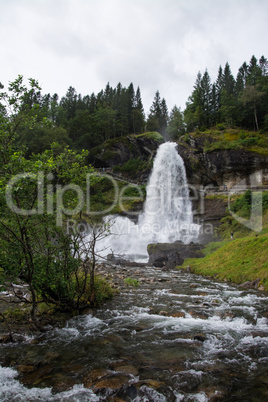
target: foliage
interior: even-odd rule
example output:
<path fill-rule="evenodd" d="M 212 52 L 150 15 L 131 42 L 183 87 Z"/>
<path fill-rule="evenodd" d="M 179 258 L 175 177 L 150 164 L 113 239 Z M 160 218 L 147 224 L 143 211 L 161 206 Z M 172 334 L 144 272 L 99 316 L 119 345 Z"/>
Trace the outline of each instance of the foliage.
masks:
<path fill-rule="evenodd" d="M 118 165 L 114 167 L 114 171 L 117 172 L 121 171 L 121 172 L 129 174 L 134 173 L 133 176 L 136 176 L 138 172 L 142 171 L 142 170 L 146 169 L 147 165 L 147 161 L 143 161 L 139 158 L 130 158 L 126 163 L 121 166 L 118 166 Z"/>
<path fill-rule="evenodd" d="M 153 132 L 146 132 L 142 134 L 137 135 L 136 138 L 140 138 L 142 137 L 146 138 L 151 139 L 160 143 L 163 143 L 164 141 L 164 140 L 163 136 L 159 133 L 155 131 L 151 131 Z"/>
<path fill-rule="evenodd" d="M 226 150 L 235 149 L 246 149 L 246 150 L 259 153 L 263 155 L 268 155 L 268 137 L 267 132 L 255 131 L 251 131 L 240 129 L 232 129 L 217 125 L 218 126 L 199 132 L 191 133 L 192 136 L 197 137 L 202 139 L 204 144 L 204 151 L 209 152 L 226 149 Z M 181 138 L 187 143 L 187 135 Z"/>
<path fill-rule="evenodd" d="M 248 129 L 253 129 L 258 131 L 262 128 L 266 128 L 267 115 L 268 85 L 268 77 L 267 70 L 268 64 L 267 60 L 263 55 L 259 61 L 253 55 L 248 66 L 245 61 L 239 69 L 236 80 L 234 79 L 228 61 L 225 65 L 224 70 L 220 65 L 217 79 L 215 83 L 211 83 L 210 77 L 206 69 L 204 74 L 198 73 L 193 92 L 189 98 L 184 113 L 185 121 L 189 132 L 198 129 L 202 131 L 218 124 L 225 124 L 230 127 L 238 126 L 242 126 Z"/>
<path fill-rule="evenodd" d="M 201 259 L 192 259 L 185 260 L 183 267 L 190 266 L 193 271 L 198 274 L 213 276 L 218 279 L 222 280 L 226 279 L 235 283 L 242 283 L 248 281 L 252 281 L 260 278 L 262 279 L 261 283 L 268 292 L 268 265 L 267 258 L 268 236 L 266 235 L 255 237 L 248 237 L 231 241 L 213 253 Z"/>
<path fill-rule="evenodd" d="M 27 157 L 34 153 L 40 153 L 50 148 L 51 142 L 57 141 L 62 151 L 66 145 L 75 150 L 90 149 L 102 144 L 106 140 L 137 134 L 142 134 L 145 130 L 159 132 L 167 139 L 175 141 L 186 132 L 199 130 L 203 132 L 214 126 L 235 127 L 242 127 L 248 130 L 268 130 L 267 104 L 268 100 L 268 60 L 263 56 L 258 60 L 253 55 L 249 63 L 244 62 L 238 71 L 235 79 L 228 61 L 223 68 L 219 67 L 217 80 L 213 83 L 207 70 L 202 75 L 199 71 L 192 93 L 189 97 L 184 112 L 175 105 L 169 114 L 165 99 L 156 91 L 147 119 L 145 117 L 140 88 L 135 89 L 131 82 L 127 88 L 118 83 L 114 89 L 109 83 L 100 92 L 82 96 L 71 85 L 65 95 L 60 100 L 58 95 L 42 94 L 38 82 L 33 79 L 29 79 L 29 89 L 23 82 L 23 77 L 19 76 L 15 81 L 10 83 L 8 92 L 0 92 L 0 120 L 7 110 L 5 106 L 5 100 L 10 92 L 8 108 L 14 114 L 13 126 L 16 132 L 16 147 L 21 150 L 25 148 Z M 242 143 L 233 145 L 237 148 L 241 146 L 263 148 L 267 145 L 259 140 L 257 145 L 255 139 L 251 138 Z M 229 150 L 230 144 L 224 142 L 217 145 Z M 19 103 L 12 96 L 12 91 L 18 91 Z M 0 90 L 4 90 L 1 82 Z M 24 118 L 20 120 L 22 114 Z"/>
<path fill-rule="evenodd" d="M 231 281 L 235 283 L 242 283 L 248 281 L 252 281 L 261 278 L 260 284 L 264 286 L 266 291 L 268 291 L 268 265 L 267 258 L 268 234 L 268 192 L 262 192 L 260 195 L 260 202 L 262 202 L 263 214 L 263 229 L 258 235 L 246 228 L 238 222 L 228 213 L 221 221 L 220 232 L 224 240 L 220 242 L 213 242 L 208 244 L 201 252 L 206 256 L 201 259 L 188 259 L 184 261 L 183 268 L 190 266 L 193 271 L 198 274 L 212 276 L 218 279 Z M 231 210 L 243 217 L 248 218 L 251 208 L 251 200 L 252 194 L 249 189 L 241 196 L 236 197 L 231 204 Z M 234 240 L 230 240 L 230 235 L 232 231 L 234 234 Z"/>
<path fill-rule="evenodd" d="M 168 111 L 165 99 L 163 98 L 161 99 L 159 91 L 156 91 L 156 92 L 150 111 L 146 124 L 146 129 L 149 131 L 156 131 L 163 135 L 165 135 L 166 130 L 168 122 Z"/>
<path fill-rule="evenodd" d="M 9 106 L 2 108 L 0 131 L 0 149 L 2 157 L 0 167 L 0 237 L 1 241 L 0 260 L 2 285 L 19 279 L 28 285 L 31 298 L 27 298 L 15 292 L 20 300 L 31 305 L 31 319 L 38 328 L 42 329 L 37 319 L 36 312 L 38 304 L 43 301 L 56 305 L 59 309 L 80 311 L 88 305 L 96 303 L 96 294 L 94 278 L 96 261 L 96 243 L 109 234 L 109 225 L 91 221 L 88 225 L 90 232 L 87 236 L 79 230 L 69 231 L 68 226 L 68 218 L 82 211 L 86 189 L 87 175 L 92 173 L 93 169 L 85 164 L 86 152 L 78 153 L 67 148 L 62 152 L 58 144 L 53 144 L 51 149 L 26 159 L 22 152 L 16 150 L 16 139 L 21 127 L 34 129 L 38 119 L 32 119 L 36 106 L 28 101 L 35 95 L 35 88 L 40 89 L 32 79 L 29 90 L 23 83 L 21 76 L 14 83 L 10 84 L 11 95 L 3 94 L 1 96 Z M 92 185 L 97 185 L 100 179 L 93 174 Z"/>
<path fill-rule="evenodd" d="M 127 286 L 129 286 L 138 287 L 140 284 L 140 282 L 136 279 L 129 277 L 127 278 L 125 278 L 124 281 Z"/>
<path fill-rule="evenodd" d="M 254 208 L 259 209 L 261 208 L 263 215 L 263 223 L 265 226 L 265 219 L 268 209 L 268 191 L 254 192 L 254 204 L 252 207 L 252 194 L 251 190 L 247 190 L 244 194 L 240 196 L 236 196 L 230 206 L 230 210 L 242 218 L 249 219 L 252 212 L 254 212 Z M 235 236 L 235 238 L 240 237 L 244 237 L 252 233 L 251 230 L 240 223 L 232 216 L 229 210 L 226 211 L 226 216 L 221 220 L 221 224 L 218 231 L 222 238 L 230 238 L 231 231 Z"/>

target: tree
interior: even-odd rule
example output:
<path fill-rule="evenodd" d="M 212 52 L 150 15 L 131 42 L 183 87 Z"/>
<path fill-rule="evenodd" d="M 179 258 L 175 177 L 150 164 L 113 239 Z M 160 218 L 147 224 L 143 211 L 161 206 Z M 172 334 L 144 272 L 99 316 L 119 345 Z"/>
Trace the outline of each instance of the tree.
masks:
<path fill-rule="evenodd" d="M 184 114 L 186 123 L 189 130 L 194 130 L 195 128 L 204 129 L 209 127 L 210 125 L 212 106 L 212 89 L 210 77 L 206 69 L 203 78 L 200 72 L 198 73 L 197 77 L 192 94 L 189 98 L 186 104 L 186 109 Z"/>
<path fill-rule="evenodd" d="M 62 98 L 60 102 L 60 106 L 66 111 L 67 117 L 68 120 L 74 117 L 75 117 L 75 115 L 77 107 L 77 94 L 75 88 L 74 88 L 71 86 L 70 86 L 67 91 L 66 96 Z"/>
<path fill-rule="evenodd" d="M 167 125 L 168 116 L 168 112 L 165 99 L 161 99 L 159 91 L 156 91 L 156 92 L 150 111 L 146 124 L 146 129 L 149 131 L 157 131 L 164 136 Z"/>
<path fill-rule="evenodd" d="M 236 109 L 235 86 L 235 81 L 231 72 L 231 70 L 228 61 L 225 65 L 222 78 L 222 85 L 220 95 L 220 110 L 221 122 L 227 123 L 229 126 L 233 126 L 236 120 Z"/>
<path fill-rule="evenodd" d="M 19 278 L 29 286 L 30 300 L 16 293 L 17 298 L 31 305 L 31 319 L 38 329 L 43 330 L 36 316 L 37 305 L 41 301 L 52 303 L 62 309 L 79 311 L 94 299 L 92 295 L 94 282 L 90 286 L 79 244 L 74 241 L 75 237 L 67 229 L 67 217 L 82 211 L 84 201 L 80 194 L 85 194 L 87 173 L 94 171 L 85 164 L 86 152 L 79 154 L 67 148 L 63 153 L 58 153 L 58 144 L 53 145 L 52 149 L 26 159 L 21 151 L 15 149 L 15 138 L 20 125 L 32 124 L 31 108 L 20 107 L 28 90 L 20 78 L 10 85 L 11 95 L 2 92 L 0 96 L 6 103 L 5 110 L 0 116 L 0 149 L 2 158 L 0 164 L 0 237 L 1 241 L 0 258 L 0 264 L 2 271 L 1 280 L 3 285 L 8 280 L 12 282 Z M 100 236 L 96 231 L 94 247 L 89 248 L 95 267 L 95 245 Z M 93 182 L 98 182 L 98 178 L 94 176 Z M 30 87 L 33 88 L 33 80 Z M 102 234 L 106 232 L 104 227 Z"/>
<path fill-rule="evenodd" d="M 145 125 L 145 118 L 141 95 L 140 88 L 138 87 L 135 94 L 133 112 L 133 129 L 134 134 L 141 133 L 144 131 Z"/>
<path fill-rule="evenodd" d="M 255 85 L 246 85 L 240 97 L 240 101 L 244 104 L 246 105 L 248 104 L 252 108 L 254 115 L 255 126 L 257 131 L 259 131 L 259 127 L 257 113 L 257 107 L 260 103 L 262 99 L 262 98 L 265 94 L 264 92 L 260 92 Z"/>
<path fill-rule="evenodd" d="M 183 115 L 180 109 L 175 105 L 172 110 L 170 116 L 168 125 L 166 130 L 168 138 L 174 141 L 176 141 L 177 140 L 179 136 L 183 135 L 185 132 L 185 127 Z"/>

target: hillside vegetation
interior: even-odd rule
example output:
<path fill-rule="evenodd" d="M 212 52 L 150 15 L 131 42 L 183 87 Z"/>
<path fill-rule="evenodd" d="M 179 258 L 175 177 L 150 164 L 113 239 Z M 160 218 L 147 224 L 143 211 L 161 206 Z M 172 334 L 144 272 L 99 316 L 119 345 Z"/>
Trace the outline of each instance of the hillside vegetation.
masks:
<path fill-rule="evenodd" d="M 232 150 L 243 149 L 252 152 L 256 152 L 262 155 L 268 156 L 268 131 L 263 130 L 261 131 L 255 131 L 245 130 L 237 128 L 229 128 L 224 125 L 218 125 L 218 126 L 208 129 L 204 131 L 197 130 L 185 135 L 179 139 L 184 142 L 189 143 L 189 137 L 200 139 L 203 143 L 203 148 L 204 152 L 210 152 L 220 150 Z"/>
<path fill-rule="evenodd" d="M 249 281 L 254 281 L 261 278 L 259 286 L 263 286 L 264 290 L 268 292 L 268 262 L 267 258 L 268 242 L 268 192 L 262 192 L 263 213 L 263 227 L 260 233 L 256 233 L 240 224 L 228 213 L 226 217 L 222 219 L 222 224 L 219 231 L 225 240 L 208 244 L 206 248 L 203 250 L 204 258 L 198 259 L 191 259 L 185 260 L 182 268 L 190 267 L 193 272 L 198 274 L 215 277 L 220 280 L 225 280 L 240 284 Z M 249 218 L 250 198 L 250 192 L 248 191 L 242 196 L 237 198 L 230 208 L 242 217 Z M 230 233 L 234 233 L 234 240 L 230 239 Z"/>

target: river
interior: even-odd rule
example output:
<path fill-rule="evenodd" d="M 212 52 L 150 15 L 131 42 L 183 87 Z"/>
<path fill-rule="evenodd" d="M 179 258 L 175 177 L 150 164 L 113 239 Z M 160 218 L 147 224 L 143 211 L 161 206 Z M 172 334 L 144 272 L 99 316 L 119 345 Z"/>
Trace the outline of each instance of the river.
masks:
<path fill-rule="evenodd" d="M 18 401 L 161 401 L 263 401 L 268 399 L 268 323 L 267 316 L 268 298 L 266 294 L 253 290 L 245 291 L 229 284 L 217 282 L 188 273 L 181 273 L 177 270 L 165 272 L 159 268 L 146 267 L 118 267 L 109 268 L 114 281 L 121 284 L 121 292 L 93 313 L 76 317 L 69 320 L 63 328 L 55 328 L 36 338 L 30 337 L 18 344 L 1 344 L 0 349 L 0 375 L 1 381 L 0 400 L 5 402 Z M 135 278 L 140 281 L 139 287 L 125 286 L 123 279 L 127 277 Z"/>

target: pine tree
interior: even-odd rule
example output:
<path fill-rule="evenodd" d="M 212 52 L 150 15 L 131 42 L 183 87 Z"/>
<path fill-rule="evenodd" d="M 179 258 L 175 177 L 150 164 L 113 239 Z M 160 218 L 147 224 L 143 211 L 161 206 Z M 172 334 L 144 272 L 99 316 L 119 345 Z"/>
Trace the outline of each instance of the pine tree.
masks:
<path fill-rule="evenodd" d="M 167 134 L 168 139 L 176 141 L 177 140 L 179 136 L 183 135 L 185 132 L 185 127 L 183 115 L 180 108 L 179 108 L 175 105 L 171 111 L 171 112 L 166 132 Z"/>
<path fill-rule="evenodd" d="M 228 62 L 226 62 L 224 70 L 222 80 L 222 86 L 220 100 L 221 104 L 220 111 L 221 121 L 227 124 L 232 127 L 235 123 L 236 119 L 236 109 L 235 86 L 235 81 L 233 76 Z"/>
<path fill-rule="evenodd" d="M 161 99 L 159 91 L 157 89 L 154 99 L 153 103 L 150 109 L 150 112 L 147 121 L 146 125 L 146 129 L 149 131 L 157 131 L 163 135 L 164 137 L 167 124 L 168 116 L 168 112 L 166 103 L 165 98 Z"/>
<path fill-rule="evenodd" d="M 143 132 L 145 127 L 145 119 L 144 110 L 142 102 L 140 88 L 138 87 L 136 91 L 135 97 L 134 99 L 133 118 L 133 126 L 134 132 L 135 134 Z"/>

